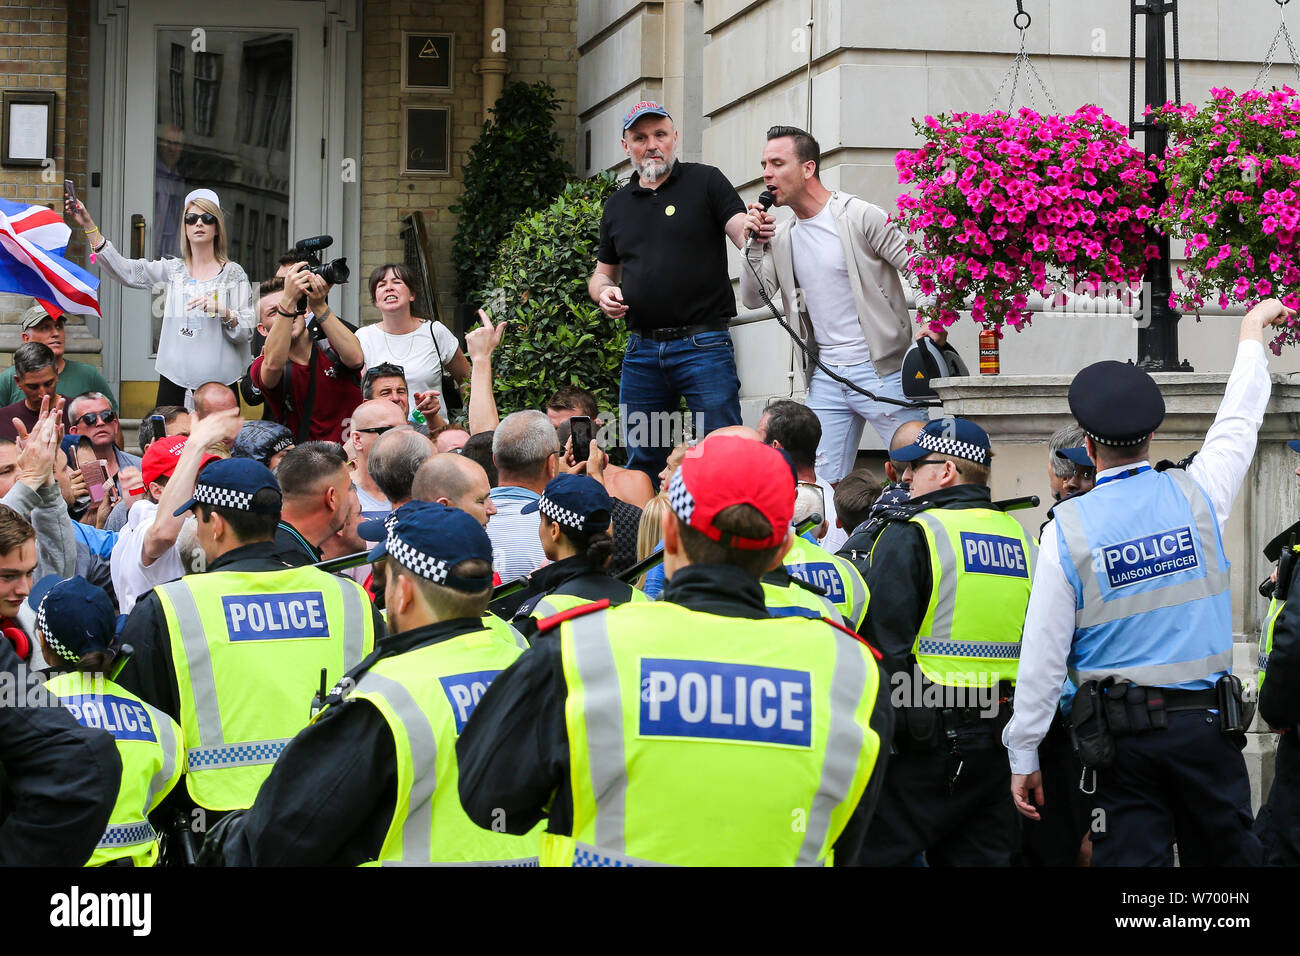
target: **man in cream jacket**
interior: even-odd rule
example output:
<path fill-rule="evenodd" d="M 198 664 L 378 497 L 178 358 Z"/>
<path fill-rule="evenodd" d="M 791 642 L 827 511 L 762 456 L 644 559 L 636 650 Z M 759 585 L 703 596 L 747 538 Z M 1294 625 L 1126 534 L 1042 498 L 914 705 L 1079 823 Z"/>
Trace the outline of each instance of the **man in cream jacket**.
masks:
<path fill-rule="evenodd" d="M 814 137 L 795 127 L 776 126 L 769 130 L 762 161 L 765 188 L 775 197 L 775 206 L 789 206 L 795 215 L 779 224 L 757 204 L 751 204 L 745 225 L 755 238 L 745 247 L 740 276 L 741 299 L 749 309 L 763 306 L 760 282 L 769 299 L 780 291 L 787 316 L 796 317 L 803 342 L 830 369 L 869 392 L 902 400 L 900 362 L 913 337 L 900 271 L 910 258 L 903 235 L 883 210 L 851 194 L 829 191 L 819 179 L 820 149 Z M 818 450 L 817 475 L 834 485 L 853 469 L 864 424 L 869 422 L 887 446 L 895 430 L 906 421 L 926 419 L 926 411 L 873 401 L 836 381 L 804 357 L 803 371 L 808 390 L 807 402 L 822 423 L 822 437 Z M 942 343 L 944 334 L 923 332 Z"/>

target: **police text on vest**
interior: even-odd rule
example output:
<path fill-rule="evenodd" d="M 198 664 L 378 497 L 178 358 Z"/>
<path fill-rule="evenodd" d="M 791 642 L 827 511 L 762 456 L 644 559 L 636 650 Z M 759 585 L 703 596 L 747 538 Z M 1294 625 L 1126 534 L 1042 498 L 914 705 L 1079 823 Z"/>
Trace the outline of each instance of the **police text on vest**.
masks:
<path fill-rule="evenodd" d="M 807 563 L 793 563 L 786 566 L 786 570 L 791 576 L 821 589 L 827 598 L 833 603 L 842 603 L 846 600 L 843 580 L 838 567 L 828 562 L 809 562 Z"/>
<path fill-rule="evenodd" d="M 811 674 L 806 671 L 741 664 L 691 660 L 642 658 L 639 736 L 652 736 L 730 740 L 810 748 L 812 735 Z"/>
<path fill-rule="evenodd" d="M 973 532 L 960 532 L 960 538 L 964 568 L 967 573 L 991 574 L 1024 578 L 1029 577 L 1023 543 L 1011 537 Z"/>
<path fill-rule="evenodd" d="M 230 641 L 301 639 L 305 638 L 329 638 L 329 633 L 323 593 L 319 591 L 305 592 L 223 596 L 222 600 Z"/>
<path fill-rule="evenodd" d="M 1184 571 L 1197 569 L 1200 565 L 1192 529 L 1186 526 L 1094 549 L 1094 570 L 1103 570 L 1112 589 Z"/>
<path fill-rule="evenodd" d="M 490 684 L 501 671 L 496 669 L 486 671 L 472 672 L 440 678 L 440 683 L 451 706 L 456 724 L 456 734 L 460 734 L 473 711 Z"/>
<path fill-rule="evenodd" d="M 138 701 L 112 695 L 100 695 L 71 695 L 60 697 L 61 703 L 82 726 L 105 730 L 118 740 L 158 742 L 146 707 Z"/>

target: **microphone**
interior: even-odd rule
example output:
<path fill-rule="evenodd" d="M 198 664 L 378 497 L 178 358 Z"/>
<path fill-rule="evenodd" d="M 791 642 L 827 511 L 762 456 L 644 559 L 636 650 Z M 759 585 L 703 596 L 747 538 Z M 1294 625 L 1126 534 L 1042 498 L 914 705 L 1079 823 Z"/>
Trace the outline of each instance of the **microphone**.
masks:
<path fill-rule="evenodd" d="M 761 205 L 764 212 L 771 208 L 776 198 L 768 191 L 764 190 L 758 197 L 757 201 Z M 746 234 L 747 244 L 753 241 L 757 234 L 751 229 L 747 229 Z"/>

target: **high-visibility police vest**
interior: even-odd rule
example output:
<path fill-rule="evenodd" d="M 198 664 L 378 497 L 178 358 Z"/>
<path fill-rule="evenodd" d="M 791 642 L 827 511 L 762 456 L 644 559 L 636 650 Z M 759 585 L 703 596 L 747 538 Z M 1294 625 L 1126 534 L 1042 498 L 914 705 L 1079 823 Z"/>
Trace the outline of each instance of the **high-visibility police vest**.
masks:
<path fill-rule="evenodd" d="M 923 673 L 935 684 L 963 687 L 991 687 L 1002 681 L 1016 681 L 1021 639 L 1037 548 L 1014 517 L 992 508 L 932 508 L 917 513 L 908 519 L 922 530 L 929 552 L 932 588 L 926 611 L 912 651 Z"/>
<path fill-rule="evenodd" d="M 287 742 L 308 723 L 313 692 L 320 687 L 322 668 L 327 672 L 327 687 L 357 665 L 373 649 L 374 631 L 369 597 L 355 580 L 306 567 L 278 571 L 216 572 L 188 576 L 155 589 L 167 623 L 179 694 L 181 724 L 188 756 L 187 790 L 197 805 L 214 810 L 248 808 Z"/>
<path fill-rule="evenodd" d="M 567 610 L 595 602 L 590 598 L 583 598 L 568 594 L 558 593 L 550 593 L 535 604 L 529 615 L 533 619 L 541 620 Z M 636 604 L 649 602 L 652 600 L 638 589 L 632 587 L 629 601 L 620 603 Z M 612 606 L 619 606 L 611 601 Z"/>
<path fill-rule="evenodd" d="M 147 817 L 176 785 L 186 766 L 180 727 L 167 715 L 97 673 L 69 672 L 47 679 L 45 686 L 82 726 L 100 729 L 112 733 L 121 758 L 122 772 L 117 798 L 104 833 L 86 866 L 99 866 L 116 859 L 131 858 L 136 866 L 153 866 L 158 856 L 157 835 Z"/>
<path fill-rule="evenodd" d="M 1133 476 L 1100 484 L 1089 493 L 1056 505 L 1059 553 L 1063 570 L 1076 590 L 1076 632 L 1068 660 L 1069 677 L 1075 684 L 1109 677 L 1142 685 L 1206 690 L 1231 669 L 1233 643 L 1229 586 L 1229 563 L 1223 548 L 1218 520 L 1208 496 L 1184 470 L 1172 469 L 1162 472 L 1147 470 Z"/>
<path fill-rule="evenodd" d="M 797 616 L 808 616 L 807 612 L 813 612 L 813 616 L 820 618 L 825 617 L 836 622 L 844 622 L 840 609 L 829 598 L 811 591 L 795 582 L 783 586 L 763 580 L 764 601 L 772 617 Z"/>
<path fill-rule="evenodd" d="M 1274 631 L 1277 619 L 1286 606 L 1288 602 L 1272 597 L 1261 633 L 1257 662 L 1257 691 L 1261 691 L 1265 680 L 1268 662 L 1273 647 Z M 1296 545 L 1291 549 L 1300 555 L 1300 545 Z"/>
<path fill-rule="evenodd" d="M 480 828 L 468 817 L 459 800 L 456 741 L 479 700 L 495 677 L 514 662 L 523 651 L 501 640 L 499 635 L 486 628 L 383 659 L 362 674 L 349 698 L 367 700 L 381 712 L 393 735 L 397 762 L 397 802 L 378 861 L 382 864 L 439 864 L 536 865 L 541 825 L 522 837 Z"/>
<path fill-rule="evenodd" d="M 528 643 L 522 634 L 507 621 L 489 612 L 485 612 L 482 616 L 483 627 L 510 645 L 522 650 L 527 649 Z"/>
<path fill-rule="evenodd" d="M 788 574 L 821 588 L 839 611 L 842 618 L 851 629 L 858 629 L 865 618 L 869 600 L 869 593 L 864 580 L 852 563 L 796 535 L 793 545 L 783 560 Z"/>
<path fill-rule="evenodd" d="M 573 803 L 572 835 L 542 834 L 542 864 L 555 866 L 702 865 L 821 865 L 831 862 L 832 849 L 867 787 L 882 742 L 868 723 L 877 697 L 879 669 L 868 648 L 851 634 L 819 620 L 802 618 L 736 619 L 698 612 L 667 603 L 651 602 L 573 614 L 558 630 L 568 695 L 565 706 Z"/>

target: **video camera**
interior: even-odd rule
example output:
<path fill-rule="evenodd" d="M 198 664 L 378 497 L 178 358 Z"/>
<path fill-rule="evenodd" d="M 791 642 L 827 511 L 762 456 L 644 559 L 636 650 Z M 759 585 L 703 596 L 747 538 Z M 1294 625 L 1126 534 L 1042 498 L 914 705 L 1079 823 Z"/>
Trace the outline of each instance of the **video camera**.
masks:
<path fill-rule="evenodd" d="M 321 235 L 296 241 L 293 252 L 298 261 L 307 262 L 310 267 L 308 271 L 322 278 L 330 285 L 344 284 L 349 280 L 350 272 L 345 256 L 322 264 L 319 252 L 333 245 L 333 236 Z"/>

